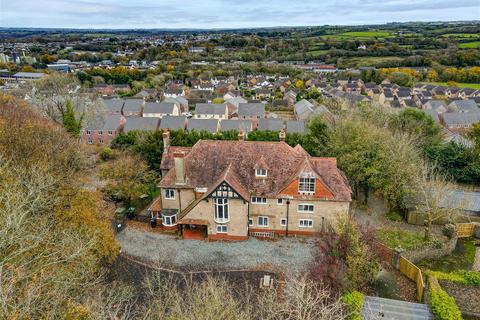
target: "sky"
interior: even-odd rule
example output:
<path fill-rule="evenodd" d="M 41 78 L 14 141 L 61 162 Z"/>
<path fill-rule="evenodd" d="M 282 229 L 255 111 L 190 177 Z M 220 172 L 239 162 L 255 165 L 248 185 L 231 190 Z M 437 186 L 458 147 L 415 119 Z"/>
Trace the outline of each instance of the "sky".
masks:
<path fill-rule="evenodd" d="M 131 0 L 0 0 L 0 27 L 107 28 L 123 29 L 138 28 L 184 28 L 191 29 L 271 27 L 276 26 L 340 25 L 374 24 L 390 22 L 476 20 L 480 19 L 480 0 L 305 0 L 299 1 L 287 0 Z"/>

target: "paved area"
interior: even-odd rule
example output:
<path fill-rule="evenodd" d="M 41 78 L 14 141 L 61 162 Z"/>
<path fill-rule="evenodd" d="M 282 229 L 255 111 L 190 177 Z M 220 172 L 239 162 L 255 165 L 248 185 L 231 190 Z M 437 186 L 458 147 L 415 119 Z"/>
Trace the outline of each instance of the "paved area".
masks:
<path fill-rule="evenodd" d="M 428 306 L 424 304 L 414 303 L 382 298 L 367 296 L 365 296 L 362 312 L 362 318 L 368 320 L 378 319 L 393 320 L 425 320 L 434 319 L 434 317 Z"/>
<path fill-rule="evenodd" d="M 273 240 L 258 240 L 254 238 L 241 242 L 211 242 L 196 240 L 181 240 L 172 235 L 153 233 L 128 227 L 116 236 L 121 246 L 123 252 L 131 256 L 156 263 L 160 266 L 182 270 L 236 270 L 240 269 L 281 271 L 293 275 L 306 271 L 313 258 L 312 253 L 315 243 L 315 239 L 297 239 L 293 238 Z"/>

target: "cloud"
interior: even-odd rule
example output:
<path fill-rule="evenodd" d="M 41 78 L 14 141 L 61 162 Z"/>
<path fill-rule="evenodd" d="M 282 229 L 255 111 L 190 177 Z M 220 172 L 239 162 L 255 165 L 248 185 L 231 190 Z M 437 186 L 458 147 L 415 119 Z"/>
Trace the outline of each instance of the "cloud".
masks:
<path fill-rule="evenodd" d="M 393 21 L 472 20 L 480 17 L 480 0 L 364 0 L 304 0 L 300 3 L 289 0 L 264 1 L 252 0 L 176 0 L 172 1 L 160 0 L 26 0 L 17 1 L 0 0 L 0 27 L 66 27 L 89 28 L 225 28 L 306 25 L 382 23 Z"/>

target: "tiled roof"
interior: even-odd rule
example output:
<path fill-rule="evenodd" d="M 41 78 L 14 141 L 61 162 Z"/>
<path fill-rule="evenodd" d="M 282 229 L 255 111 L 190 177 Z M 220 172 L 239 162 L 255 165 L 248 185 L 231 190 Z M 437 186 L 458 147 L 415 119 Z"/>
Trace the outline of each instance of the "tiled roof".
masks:
<path fill-rule="evenodd" d="M 242 193 L 242 197 L 247 197 L 247 193 L 251 196 L 275 197 L 292 182 L 292 178 L 299 174 L 301 168 L 310 167 L 318 177 L 333 194 L 333 200 L 344 201 L 351 201 L 351 190 L 344 175 L 337 167 L 335 158 L 312 158 L 300 147 L 293 148 L 284 142 L 234 141 L 199 140 L 189 151 L 185 158 L 186 188 L 195 188 L 199 187 L 211 189 L 219 180 L 222 176 L 230 177 L 228 182 L 237 192 Z M 254 168 L 261 160 L 268 165 L 268 177 L 259 180 L 255 175 Z M 160 183 L 160 187 L 175 187 L 175 171 L 173 167 Z M 314 199 L 314 196 L 301 195 L 300 197 L 307 199 Z"/>

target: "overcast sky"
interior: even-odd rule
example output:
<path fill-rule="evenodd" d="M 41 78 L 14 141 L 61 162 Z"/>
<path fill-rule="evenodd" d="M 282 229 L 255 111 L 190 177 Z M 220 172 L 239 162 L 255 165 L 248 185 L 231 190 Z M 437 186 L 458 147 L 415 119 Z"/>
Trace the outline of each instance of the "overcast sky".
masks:
<path fill-rule="evenodd" d="M 0 27 L 54 27 L 77 28 L 222 28 L 321 25 L 330 24 L 368 24 L 398 21 L 433 21 L 472 20 L 480 18 L 480 0 L 305 0 L 299 1 L 285 0 L 159 0 L 0 0 Z"/>

